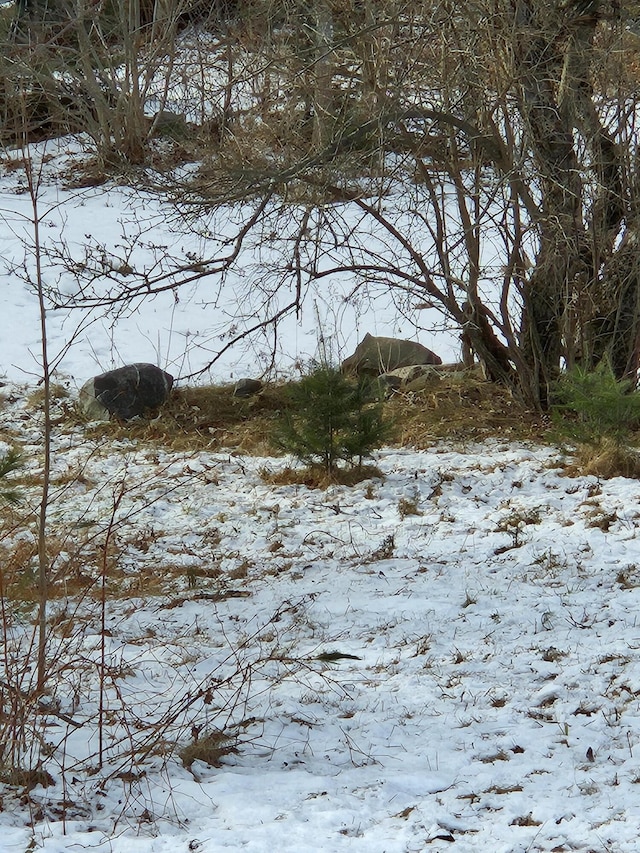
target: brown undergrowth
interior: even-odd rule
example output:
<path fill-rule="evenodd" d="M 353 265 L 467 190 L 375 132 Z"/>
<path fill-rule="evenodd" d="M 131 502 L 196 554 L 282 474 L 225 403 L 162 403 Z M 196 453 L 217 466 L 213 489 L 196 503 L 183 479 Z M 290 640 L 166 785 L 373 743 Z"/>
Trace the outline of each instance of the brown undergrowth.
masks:
<path fill-rule="evenodd" d="M 285 385 L 267 386 L 261 394 L 247 399 L 233 397 L 233 386 L 195 386 L 175 389 L 170 398 L 157 417 L 149 420 L 142 419 L 124 423 L 115 421 L 87 424 L 85 428 L 88 437 L 95 439 L 128 439 L 160 446 L 176 452 L 225 449 L 255 455 L 269 455 L 277 452 L 268 438 L 279 415 L 286 405 Z M 77 412 L 70 420 L 78 422 Z"/>
<path fill-rule="evenodd" d="M 318 465 L 305 468 L 294 468 L 288 467 L 275 473 L 265 468 L 261 472 L 262 479 L 266 482 L 275 485 L 302 485 L 314 489 L 325 489 L 333 485 L 341 485 L 350 486 L 368 479 L 383 479 L 383 474 L 376 466 L 366 465 L 341 468 L 336 467 L 332 472 L 327 472 L 324 467 Z"/>
<path fill-rule="evenodd" d="M 262 393 L 248 399 L 234 398 L 232 386 L 195 386 L 175 389 L 169 401 L 156 418 L 120 424 L 114 421 L 101 424 L 86 424 L 87 437 L 101 439 L 130 439 L 163 446 L 173 451 L 228 450 L 259 456 L 280 454 L 270 436 L 287 405 L 287 383 L 266 385 Z M 543 440 L 548 426 L 546 419 L 522 406 L 507 389 L 479 378 L 476 373 L 446 374 L 423 390 L 407 390 L 393 393 L 384 405 L 384 413 L 395 426 L 390 446 L 425 448 L 440 440 L 475 441 L 493 437 L 509 440 L 530 439 Z M 70 418 L 78 421 L 77 413 Z"/>
<path fill-rule="evenodd" d="M 394 446 L 424 449 L 442 440 L 459 442 L 476 441 L 492 438 L 511 440 L 545 440 L 548 424 L 545 417 L 524 407 L 507 388 L 485 380 L 473 372 L 443 373 L 439 381 L 422 390 L 409 390 L 395 393 L 385 406 L 396 427 Z"/>
<path fill-rule="evenodd" d="M 609 479 L 617 476 L 640 480 L 640 453 L 636 447 L 625 445 L 604 438 L 595 444 L 584 444 L 577 447 L 571 461 L 566 468 L 568 475 L 591 475 L 603 479 Z"/>

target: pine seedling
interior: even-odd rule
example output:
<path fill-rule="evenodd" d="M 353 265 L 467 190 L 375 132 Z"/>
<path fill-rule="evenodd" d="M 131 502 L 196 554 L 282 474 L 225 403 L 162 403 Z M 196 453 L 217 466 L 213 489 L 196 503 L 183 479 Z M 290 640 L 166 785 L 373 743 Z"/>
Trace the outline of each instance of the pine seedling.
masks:
<path fill-rule="evenodd" d="M 630 381 L 617 379 L 608 360 L 603 360 L 594 371 L 589 372 L 578 368 L 573 369 L 557 383 L 554 396 L 557 402 L 552 406 L 556 429 L 561 438 L 584 444 L 598 444 L 608 440 L 619 446 L 628 442 L 631 432 L 640 425 L 640 394 L 632 390 Z"/>
<path fill-rule="evenodd" d="M 374 394 L 371 379 L 361 379 L 355 382 L 346 377 L 335 367 L 321 366 L 308 374 L 289 389 L 290 408 L 284 415 L 274 435 L 275 442 L 281 449 L 294 455 L 307 465 L 319 465 L 329 474 L 333 474 L 340 462 L 361 466 L 363 460 L 389 436 L 389 426 L 383 416 L 381 402 Z"/>
<path fill-rule="evenodd" d="M 0 457 L 0 501 L 12 504 L 18 503 L 22 498 L 20 491 L 14 488 L 9 487 L 5 487 L 5 480 L 8 476 L 21 468 L 22 462 L 20 454 L 16 451 L 12 449 Z"/>

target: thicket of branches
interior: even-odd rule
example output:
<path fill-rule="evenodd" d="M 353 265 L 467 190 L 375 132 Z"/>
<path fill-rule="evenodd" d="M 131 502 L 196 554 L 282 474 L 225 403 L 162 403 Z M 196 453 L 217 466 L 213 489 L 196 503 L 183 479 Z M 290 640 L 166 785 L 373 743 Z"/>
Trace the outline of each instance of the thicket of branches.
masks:
<path fill-rule="evenodd" d="M 185 0 L 85 2 L 24 0 L 0 17 L 0 141 L 23 152 L 31 203 L 32 257 L 25 261 L 26 279 L 37 294 L 42 321 L 45 446 L 37 541 L 39 580 L 37 627 L 30 634 L 4 610 L 1 697 L 5 710 L 0 770 L 32 764 L 39 772 L 46 744 L 32 726 L 47 712 L 73 727 L 74 718 L 42 701 L 59 675 L 47 609 L 51 564 L 49 533 L 50 375 L 45 317 L 48 304 L 117 309 L 204 278 L 217 283 L 240 262 L 245 244 L 269 249 L 245 280 L 247 292 L 218 354 L 252 332 L 272 328 L 335 277 L 353 281 L 352 297 L 384 292 L 420 324 L 421 306 L 439 310 L 443 324 L 454 325 L 491 378 L 510 387 L 533 407 L 544 408 L 561 369 L 578 367 L 584 376 L 606 362 L 616 379 L 635 379 L 638 370 L 640 293 L 637 140 L 637 37 L 626 28 L 634 8 L 593 0 L 478 0 L 470 3 L 331 0 L 221 4 L 211 8 Z M 55 249 L 40 242 L 39 188 L 27 156 L 31 142 L 69 132 L 85 134 L 94 156 L 94 180 L 122 171 L 174 202 L 177 217 L 208 235 L 219 215 L 227 221 L 225 235 L 199 256 L 172 257 L 160 245 L 147 266 L 137 266 L 134 249 L 145 237 L 144 223 L 121 239 L 120 254 L 96 241 L 77 249 L 59 240 Z M 96 702 L 97 764 L 112 762 L 102 741 L 111 688 L 104 627 L 107 556 L 125 489 L 114 491 L 113 515 L 101 532 L 104 559 L 96 578 L 102 638 L 92 662 L 100 675 Z M 181 735 L 208 703 L 209 683 L 188 687 L 193 697 L 158 719 L 148 737 Z M 243 696 L 254 666 L 237 656 L 238 664 L 225 678 L 234 696 Z M 64 291 L 42 275 L 42 264 L 65 266 Z M 190 158 L 199 164 L 187 173 L 172 168 Z M 0 570 L 0 606 L 9 600 Z M 147 746 L 145 730 L 130 752 Z"/>
<path fill-rule="evenodd" d="M 265 290 L 259 328 L 299 309 L 305 291 L 339 275 L 353 276 L 354 289 L 385 289 L 419 320 L 419 305 L 438 308 L 445 324 L 455 324 L 492 379 L 508 384 L 531 406 L 546 407 L 550 388 L 564 366 L 593 370 L 606 355 L 617 377 L 634 377 L 638 368 L 640 273 L 638 268 L 637 115 L 637 38 L 628 27 L 635 9 L 610 0 L 478 0 L 472 3 L 327 0 L 222 4 L 206 10 L 198 4 L 165 0 L 150 6 L 118 0 L 80 7 L 58 3 L 26 6 L 7 31 L 1 101 L 7 127 L 34 134 L 40 108 L 51 125 L 88 132 L 104 165 L 149 164 L 154 135 L 167 125 L 167 110 L 175 115 L 170 134 L 202 164 L 186 182 L 163 177 L 162 193 L 173 195 L 181 215 L 201 225 L 224 206 L 235 205 L 240 224 L 223 252 L 185 264 L 166 264 L 159 274 L 139 269 L 103 284 L 104 268 L 84 260 L 81 274 L 73 257 L 65 259 L 79 280 L 75 301 L 84 304 L 116 304 L 205 276 L 218 277 L 237 262 L 241 245 L 256 235 L 281 253 L 268 278 L 250 283 Z"/>

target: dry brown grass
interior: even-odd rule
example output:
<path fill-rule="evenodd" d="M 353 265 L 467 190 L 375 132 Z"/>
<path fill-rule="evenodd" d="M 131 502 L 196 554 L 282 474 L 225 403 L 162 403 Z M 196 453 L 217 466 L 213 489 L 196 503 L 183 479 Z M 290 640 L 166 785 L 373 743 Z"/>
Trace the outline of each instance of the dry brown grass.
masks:
<path fill-rule="evenodd" d="M 262 479 L 268 483 L 276 485 L 303 485 L 311 489 L 325 489 L 333 485 L 345 485 L 350 486 L 368 479 L 383 479 L 383 474 L 376 466 L 368 465 L 343 468 L 337 468 L 332 472 L 327 472 L 322 466 L 313 466 L 306 468 L 292 468 L 288 467 L 281 471 L 271 472 L 264 468 L 261 473 Z"/>
<path fill-rule="evenodd" d="M 198 386 L 175 389 L 159 416 L 151 420 L 136 420 L 123 424 L 113 421 L 87 425 L 86 430 L 89 437 L 100 439 L 131 439 L 162 446 L 175 451 L 187 451 L 229 449 L 256 455 L 271 455 L 277 451 L 269 438 L 279 413 L 286 406 L 285 385 L 268 386 L 260 395 L 246 399 L 233 398 L 233 386 Z M 82 419 L 76 412 L 70 419 L 76 423 Z"/>
<path fill-rule="evenodd" d="M 42 408 L 44 403 L 45 392 L 43 387 L 39 387 L 30 393 L 27 398 L 27 408 L 33 410 L 38 410 Z M 69 390 L 63 385 L 59 383 L 52 383 L 50 387 L 50 399 L 54 402 L 59 402 L 69 398 Z"/>
<path fill-rule="evenodd" d="M 177 388 L 157 418 L 121 424 L 115 421 L 86 425 L 87 436 L 96 439 L 132 439 L 176 451 L 231 450 L 258 456 L 280 455 L 271 437 L 281 414 L 288 406 L 287 384 L 267 384 L 261 394 L 247 399 L 233 398 L 233 386 L 201 386 Z M 408 446 L 422 449 L 440 440 L 473 441 L 496 437 L 512 440 L 543 437 L 547 428 L 547 421 L 519 404 L 507 389 L 479 378 L 475 373 L 445 373 L 440 380 L 421 390 L 409 390 L 394 394 L 384 403 L 384 415 L 394 423 L 394 434 L 390 442 L 391 446 Z M 78 412 L 69 414 L 69 425 L 77 425 L 82 419 Z"/>
<path fill-rule="evenodd" d="M 482 379 L 475 372 L 443 373 L 439 382 L 424 390 L 395 393 L 385 406 L 385 413 L 395 422 L 395 445 L 423 449 L 441 440 L 450 440 L 458 442 L 475 441 L 493 437 L 508 440 L 531 439 L 544 439 L 548 423 L 540 414 L 528 410 L 518 402 L 507 388 Z"/>
<path fill-rule="evenodd" d="M 77 530 L 72 532 L 62 530 L 58 533 L 52 533 L 47 540 L 48 555 L 51 567 L 48 588 L 48 592 L 51 598 L 82 594 L 92 596 L 96 595 L 101 574 L 105 567 L 103 552 L 91 538 L 79 535 Z M 12 539 L 8 537 L 0 543 L 1 583 L 3 594 L 12 602 L 36 602 L 38 595 L 37 570 L 38 562 L 37 540 L 33 534 L 27 538 Z M 123 573 L 117 566 L 118 550 L 111 544 L 106 555 L 106 574 L 110 580 L 119 582 Z"/>
<path fill-rule="evenodd" d="M 610 479 L 617 476 L 635 479 L 640 479 L 640 453 L 637 448 L 619 444 L 611 440 L 603 439 L 600 443 L 593 445 L 582 445 L 578 447 L 571 463 L 567 468 L 567 472 L 571 475 L 592 475 L 604 479 Z"/>
<path fill-rule="evenodd" d="M 161 596 L 184 587 L 195 588 L 201 585 L 209 587 L 212 583 L 224 591 L 227 583 L 235 579 L 230 575 L 224 577 L 217 564 L 186 569 L 169 561 L 151 565 L 144 563 L 137 572 L 125 571 L 120 562 L 121 550 L 125 543 L 130 544 L 124 537 L 120 542 L 110 542 L 106 552 L 88 537 L 82 542 L 72 543 L 69 536 L 52 534 L 48 539 L 48 549 L 51 562 L 51 572 L 48 585 L 48 595 L 51 600 L 78 596 L 89 601 L 98 600 L 102 594 L 102 580 L 106 581 L 106 597 L 117 599 L 134 595 Z M 37 544 L 34 538 L 0 542 L 0 594 L 13 605 L 32 604 L 38 601 L 37 564 Z"/>
<path fill-rule="evenodd" d="M 287 384 L 271 384 L 258 395 L 248 399 L 233 398 L 233 386 L 207 386 L 176 389 L 158 418 L 130 422 L 84 423 L 76 408 L 62 399 L 60 425 L 75 430 L 80 426 L 108 452 L 112 442 L 131 438 L 145 450 L 163 449 L 189 453 L 204 450 L 221 450 L 263 456 L 279 454 L 270 438 L 281 414 L 289 404 Z M 384 404 L 385 414 L 396 426 L 391 446 L 423 449 L 443 441 L 461 445 L 490 438 L 543 441 L 549 438 L 548 420 L 522 407 L 507 389 L 481 379 L 476 373 L 446 373 L 428 386 L 394 393 Z M 93 599 L 100 594 L 102 577 L 107 581 L 107 595 L 117 597 L 132 594 L 161 595 L 170 589 L 218 586 L 222 589 L 235 578 L 223 575 L 216 561 L 190 574 L 167 558 L 162 565 L 144 566 L 136 574 L 122 570 L 118 554 L 125 543 L 144 552 L 150 547 L 143 532 L 129 538 L 122 531 L 110 541 L 107 553 L 100 547 L 104 533 L 92 524 L 54 531 L 47 544 L 51 567 L 49 595 L 54 598 L 77 594 Z M 4 596 L 12 602 L 29 606 L 37 597 L 37 549 L 28 506 L 4 507 L 0 521 L 0 580 Z M 602 478 L 614 476 L 640 477 L 640 456 L 634 449 L 606 443 L 578 451 L 567 473 L 593 474 Z M 267 463 L 262 474 L 264 481 L 279 485 L 297 484 L 320 490 L 334 484 L 348 485 L 383 477 L 374 465 L 340 469 L 330 475 L 320 467 L 292 467 L 273 473 Z M 68 471 L 58 476 L 59 483 L 82 478 L 82 471 Z M 20 487 L 37 486 L 38 474 L 22 476 Z M 399 504 L 400 515 L 420 510 L 409 502 Z"/>

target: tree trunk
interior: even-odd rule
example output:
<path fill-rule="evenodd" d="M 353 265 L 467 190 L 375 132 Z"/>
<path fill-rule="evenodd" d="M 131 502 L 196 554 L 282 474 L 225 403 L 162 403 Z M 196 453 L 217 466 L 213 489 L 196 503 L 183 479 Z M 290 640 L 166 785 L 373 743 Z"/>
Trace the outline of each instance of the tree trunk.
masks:
<path fill-rule="evenodd" d="M 544 197 L 538 225 L 539 245 L 534 268 L 524 288 L 524 313 L 521 336 L 524 355 L 539 379 L 541 404 L 547 403 L 549 389 L 563 365 L 579 364 L 591 370 L 607 354 L 618 377 L 629 371 L 637 334 L 638 279 L 631 258 L 623 261 L 624 247 L 620 248 L 620 257 L 614 261 L 614 247 L 625 212 L 620 151 L 596 112 L 591 71 L 596 29 L 604 12 L 598 0 L 576 0 L 550 5 L 521 0 L 516 5 L 515 69 L 521 85 L 520 111 L 525 121 Z M 587 150 L 595 183 L 577 150 L 576 133 Z"/>
<path fill-rule="evenodd" d="M 573 129 L 567 112 L 559 109 L 557 98 L 557 85 L 562 73 L 563 59 L 557 43 L 560 15 L 551 11 L 540 12 L 538 4 L 529 0 L 522 0 L 517 5 L 514 59 L 521 88 L 520 110 L 525 121 L 542 187 L 543 199 L 539 226 L 539 246 L 535 261 L 535 267 L 524 287 L 524 312 L 521 333 L 521 344 L 525 360 L 532 368 L 538 383 L 541 403 L 546 404 L 549 386 L 557 377 L 563 352 L 562 331 L 565 306 L 569 304 L 574 282 L 580 270 L 581 246 L 583 235 L 581 216 L 582 191 L 578 159 L 574 148 Z"/>
<path fill-rule="evenodd" d="M 315 0 L 315 23 L 316 61 L 314 67 L 315 74 L 313 102 L 314 106 L 313 125 L 313 146 L 315 150 L 322 150 L 332 141 L 334 130 L 333 101 L 333 61 L 332 56 L 333 34 L 333 17 L 327 0 Z"/>

